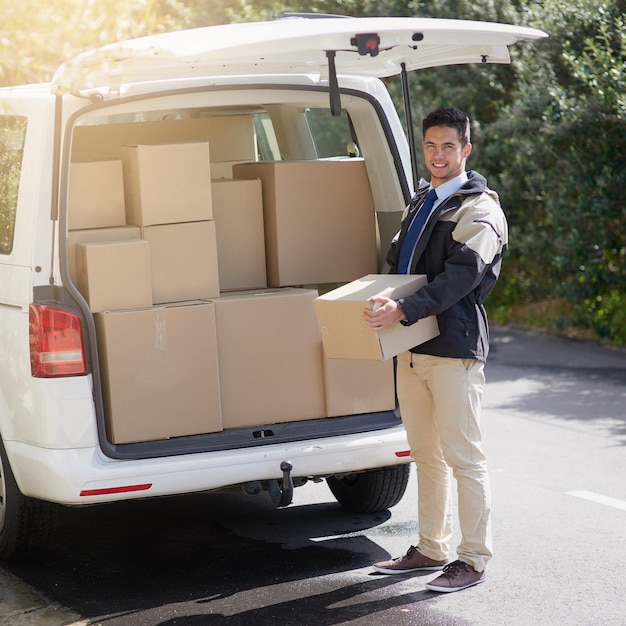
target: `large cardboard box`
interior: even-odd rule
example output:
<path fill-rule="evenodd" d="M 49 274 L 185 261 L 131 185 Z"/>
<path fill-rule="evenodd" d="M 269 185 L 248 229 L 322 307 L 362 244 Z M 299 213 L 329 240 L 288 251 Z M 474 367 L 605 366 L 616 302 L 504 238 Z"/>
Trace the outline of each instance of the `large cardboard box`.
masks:
<path fill-rule="evenodd" d="M 141 238 L 140 227 L 129 225 L 109 228 L 100 228 L 76 230 L 68 232 L 68 251 L 69 271 L 71 279 L 75 283 L 77 279 L 76 262 L 76 244 L 81 243 L 112 242 L 117 241 L 127 241 Z"/>
<path fill-rule="evenodd" d="M 142 239 L 150 243 L 150 250 L 152 274 L 152 297 L 155 304 L 207 298 L 219 296 L 219 281 L 215 221 L 205 221 L 141 227 Z"/>
<path fill-rule="evenodd" d="M 148 242 L 140 240 L 90 243 L 79 243 L 76 247 L 77 277 L 77 287 L 89 304 L 92 312 L 149 307 L 153 304 L 152 297 L 150 251 Z"/>
<path fill-rule="evenodd" d="M 326 413 L 328 417 L 394 410 L 396 405 L 395 394 L 395 387 L 394 364 L 392 358 L 385 361 L 341 359 L 332 359 L 324 358 Z"/>
<path fill-rule="evenodd" d="M 69 209 L 69 229 L 84 229 L 122 226 L 126 222 L 124 188 L 122 160 L 106 160 L 89 162 L 71 163 L 70 168 L 68 205 Z"/>
<path fill-rule="evenodd" d="M 121 147 L 125 145 L 150 145 L 205 141 L 210 145 L 211 159 L 216 162 L 254 161 L 257 153 L 254 120 L 254 116 L 249 114 L 238 114 L 234 115 L 221 115 L 183 119 L 169 119 L 153 121 L 118 123 L 77 126 L 74 131 L 72 142 L 72 161 L 88 161 L 98 159 L 112 159 L 121 158 Z"/>
<path fill-rule="evenodd" d="M 268 274 L 268 284 L 272 286 L 289 286 L 347 282 L 377 270 L 376 250 L 375 213 L 367 173 L 362 159 L 351 159 L 344 161 L 269 162 L 234 165 L 233 176 L 237 179 L 262 179 Z"/>
<path fill-rule="evenodd" d="M 173 305 L 140 310 L 99 313 L 95 316 L 108 436 L 115 443 L 129 443 L 222 431 L 217 362 L 214 309 L 210 302 Z"/>
<path fill-rule="evenodd" d="M 222 410 L 224 428 L 252 427 L 281 422 L 320 418 L 325 416 L 323 379 L 322 348 L 313 310 L 313 300 L 317 294 L 315 290 L 299 289 L 286 289 L 273 291 L 256 291 L 223 295 L 214 301 L 216 317 Z"/>
<path fill-rule="evenodd" d="M 231 181 L 212 181 L 214 219 L 216 227 L 220 291 L 263 288 L 267 286 L 262 195 L 260 180 L 233 180 Z"/>
<path fill-rule="evenodd" d="M 184 222 L 211 220 L 213 218 L 210 181 L 209 147 L 207 142 L 191 142 L 186 143 L 151 145 L 125 146 L 123 152 L 126 199 L 126 217 L 128 223 L 143 226 Z"/>
<path fill-rule="evenodd" d="M 315 300 L 314 304 L 325 352 L 328 358 L 362 359 L 369 360 L 385 360 L 433 338 L 439 334 L 438 324 L 435 316 L 425 318 L 410 326 L 398 324 L 392 328 L 376 332 L 366 325 L 362 315 L 363 309 L 371 306 L 369 299 L 374 296 L 381 295 L 394 299 L 411 295 L 427 283 L 426 277 L 422 275 L 368 275 L 320 296 Z"/>

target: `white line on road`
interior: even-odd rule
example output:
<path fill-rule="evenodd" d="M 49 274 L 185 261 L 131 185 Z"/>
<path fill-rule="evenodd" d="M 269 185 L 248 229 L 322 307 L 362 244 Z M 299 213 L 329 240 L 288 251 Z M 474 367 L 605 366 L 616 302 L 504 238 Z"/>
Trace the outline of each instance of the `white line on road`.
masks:
<path fill-rule="evenodd" d="M 342 539 L 360 536 L 363 534 L 356 531 L 356 533 L 351 532 L 343 534 L 333 535 L 318 537 L 310 537 L 310 541 L 317 542 L 322 542 L 329 541 L 337 539 Z"/>
<path fill-rule="evenodd" d="M 586 491 L 574 491 L 566 493 L 569 495 L 587 500 L 622 510 L 626 511 L 626 501 L 621 500 Z"/>

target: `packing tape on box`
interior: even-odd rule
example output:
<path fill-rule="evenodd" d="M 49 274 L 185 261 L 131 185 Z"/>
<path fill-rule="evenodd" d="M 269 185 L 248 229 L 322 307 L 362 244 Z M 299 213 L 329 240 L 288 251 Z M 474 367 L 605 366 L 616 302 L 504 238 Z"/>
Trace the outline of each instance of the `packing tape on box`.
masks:
<path fill-rule="evenodd" d="M 158 350 L 165 350 L 166 346 L 166 307 L 158 307 L 154 309 L 155 335 L 154 347 Z"/>

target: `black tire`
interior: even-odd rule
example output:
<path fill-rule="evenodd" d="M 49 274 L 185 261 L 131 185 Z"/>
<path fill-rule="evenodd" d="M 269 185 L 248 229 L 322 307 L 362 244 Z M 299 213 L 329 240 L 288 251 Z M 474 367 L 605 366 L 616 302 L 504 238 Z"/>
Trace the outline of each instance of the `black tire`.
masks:
<path fill-rule="evenodd" d="M 344 508 L 353 513 L 372 513 L 388 509 L 399 503 L 405 493 L 410 473 L 410 464 L 404 464 L 351 475 L 343 478 L 327 477 L 327 483 L 331 491 L 337 500 Z"/>
<path fill-rule="evenodd" d="M 56 516 L 57 508 L 54 504 L 26 497 L 20 492 L 9 464 L 3 442 L 0 437 L 0 560 L 32 559 L 42 555 L 52 540 L 56 524 Z"/>

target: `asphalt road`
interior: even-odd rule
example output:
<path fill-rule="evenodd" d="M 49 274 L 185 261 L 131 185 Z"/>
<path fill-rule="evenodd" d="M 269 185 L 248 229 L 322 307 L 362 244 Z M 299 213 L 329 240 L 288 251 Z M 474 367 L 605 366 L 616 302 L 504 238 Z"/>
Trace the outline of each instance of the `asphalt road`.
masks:
<path fill-rule="evenodd" d="M 484 405 L 483 425 L 493 487 L 495 556 L 488 569 L 488 582 L 456 594 L 437 594 L 423 589 L 434 574 L 390 577 L 372 573 L 371 562 L 403 553 L 415 539 L 415 475 L 401 503 L 390 511 L 372 515 L 344 514 L 324 483 L 297 488 L 292 506 L 277 511 L 266 496 L 250 497 L 231 495 L 184 497 L 63 511 L 58 537 L 48 556 L 38 565 L 9 565 L 0 571 L 0 625 L 62 626 L 83 624 L 109 626 L 328 626 L 333 625 L 454 626 L 626 625 L 626 600 L 624 570 L 626 559 L 626 351 L 603 348 L 594 344 L 504 329 L 494 332 Z"/>

